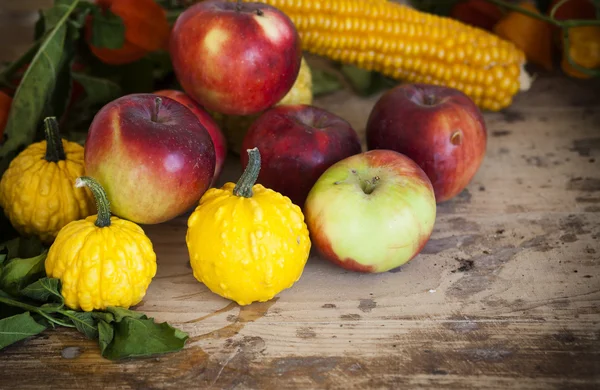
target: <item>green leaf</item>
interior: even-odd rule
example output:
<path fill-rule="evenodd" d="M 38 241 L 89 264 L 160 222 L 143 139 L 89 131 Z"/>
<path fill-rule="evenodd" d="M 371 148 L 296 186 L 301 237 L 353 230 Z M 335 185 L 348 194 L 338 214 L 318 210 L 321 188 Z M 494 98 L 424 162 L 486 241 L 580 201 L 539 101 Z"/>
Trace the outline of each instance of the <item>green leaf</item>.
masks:
<path fill-rule="evenodd" d="M 16 315 L 6 318 L 0 320 L 0 349 L 2 349 L 9 345 L 40 333 L 47 328 L 35 321 L 28 311 L 21 314 Z"/>
<path fill-rule="evenodd" d="M 332 72 L 327 70 L 315 68 L 311 70 L 312 76 L 312 90 L 314 96 L 319 96 L 328 94 L 334 92 L 343 88 L 342 84 L 338 77 Z"/>
<path fill-rule="evenodd" d="M 110 306 L 106 308 L 106 311 L 114 316 L 114 322 L 121 322 L 125 318 L 129 317 L 137 319 L 147 319 L 146 315 L 143 313 L 130 310 L 119 307 Z"/>
<path fill-rule="evenodd" d="M 14 255 L 9 255 L 9 260 L 16 257 L 23 258 L 28 258 L 40 255 L 46 248 L 45 248 L 44 244 L 40 241 L 38 237 L 32 236 L 30 237 L 22 237 L 19 239 L 19 243 L 17 251 Z"/>
<path fill-rule="evenodd" d="M 6 260 L 10 260 L 14 258 L 19 256 L 19 248 L 21 247 L 21 243 L 23 239 L 22 237 L 18 237 L 7 241 L 0 244 L 0 253 L 4 254 L 4 259 L 0 260 L 0 265 Z"/>
<path fill-rule="evenodd" d="M 74 81 L 78 82 L 84 90 L 86 96 L 84 100 L 79 103 L 80 105 L 89 106 L 100 104 L 105 104 L 123 95 L 120 85 L 108 79 L 77 72 L 72 72 L 71 74 Z"/>
<path fill-rule="evenodd" d="M 188 334 L 172 327 L 166 322 L 158 324 L 151 319 L 136 319 L 132 317 L 125 317 L 122 321 L 113 323 L 114 336 L 111 342 L 103 349 L 102 354 L 104 357 L 112 360 L 117 360 L 126 358 L 148 356 L 178 351 L 183 348 L 188 337 Z"/>
<path fill-rule="evenodd" d="M 0 150 L 0 175 L 7 168 L 10 161 L 24 148 L 35 141 L 41 118 L 47 105 L 48 99 L 53 92 L 63 56 L 64 47 L 67 30 L 66 21 L 76 6 L 79 0 L 70 0 L 70 6 L 63 10 L 62 16 L 56 23 L 55 27 L 44 38 L 30 64 L 24 74 L 21 82 L 14 95 L 5 130 L 6 139 Z"/>
<path fill-rule="evenodd" d="M 98 328 L 94 317 L 92 312 L 84 312 L 69 310 L 64 311 L 64 313 L 67 318 L 69 318 L 79 331 L 84 334 L 87 338 L 92 339 L 98 338 L 99 334 Z"/>
<path fill-rule="evenodd" d="M 29 258 L 15 258 L 9 261 L 2 266 L 0 274 L 0 289 L 9 294 L 15 296 L 19 295 L 21 290 L 26 286 L 32 283 L 38 279 L 45 276 L 45 260 L 47 256 L 47 252 L 46 249 L 43 253 L 37 256 Z"/>
<path fill-rule="evenodd" d="M 340 71 L 355 93 L 361 96 L 369 96 L 381 90 L 395 86 L 398 82 L 384 76 L 379 72 L 365 70 L 353 65 L 347 64 L 342 64 L 340 67 Z"/>
<path fill-rule="evenodd" d="M 6 260 L 10 260 L 17 257 L 24 258 L 34 257 L 42 253 L 45 248 L 42 242 L 36 237 L 17 237 L 6 242 L 0 243 L 0 253 L 6 254 Z"/>
<path fill-rule="evenodd" d="M 359 68 L 353 65 L 343 64 L 340 70 L 350 84 L 354 91 L 362 95 L 366 94 L 372 83 L 373 76 L 372 78 L 373 72 Z"/>
<path fill-rule="evenodd" d="M 103 10 L 97 8 L 92 10 L 93 20 L 92 27 L 91 44 L 99 48 L 118 49 L 122 48 L 125 42 L 125 27 L 123 19 L 109 10 Z"/>
<path fill-rule="evenodd" d="M 103 320 L 99 320 L 98 325 L 98 329 L 99 335 L 98 337 L 100 350 L 102 355 L 104 355 L 107 348 L 113 340 L 114 336 L 114 330 L 112 326 L 108 323 Z"/>
<path fill-rule="evenodd" d="M 97 320 L 100 321 L 105 321 L 106 323 L 110 323 L 114 321 L 115 319 L 113 314 L 106 312 L 95 311 L 91 312 L 93 317 Z"/>
<path fill-rule="evenodd" d="M 54 5 L 50 8 L 41 11 L 43 17 L 44 23 L 44 31 L 48 32 L 54 28 L 60 23 L 62 18 L 65 13 L 70 13 L 70 8 L 73 2 L 72 0 L 55 0 Z"/>
<path fill-rule="evenodd" d="M 60 279 L 44 277 L 31 284 L 27 286 L 21 291 L 21 295 L 41 302 L 47 302 L 51 299 L 60 303 L 65 302 L 60 292 Z"/>

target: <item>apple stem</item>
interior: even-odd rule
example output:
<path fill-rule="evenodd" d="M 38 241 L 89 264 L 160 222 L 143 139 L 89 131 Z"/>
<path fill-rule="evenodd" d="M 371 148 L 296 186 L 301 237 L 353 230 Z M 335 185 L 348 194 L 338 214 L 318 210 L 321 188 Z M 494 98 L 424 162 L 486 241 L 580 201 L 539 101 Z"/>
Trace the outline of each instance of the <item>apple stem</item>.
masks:
<path fill-rule="evenodd" d="M 251 149 L 247 149 L 247 151 L 249 158 L 248 164 L 234 188 L 233 193 L 234 195 L 248 198 L 252 197 L 253 193 L 252 189 L 258 177 L 261 167 L 261 160 L 260 153 L 257 147 Z"/>
<path fill-rule="evenodd" d="M 155 106 L 151 116 L 151 121 L 156 122 L 158 121 L 158 116 L 161 104 L 162 104 L 162 100 L 160 97 L 156 97 L 155 100 Z"/>
<path fill-rule="evenodd" d="M 94 224 L 99 228 L 111 226 L 111 220 L 110 203 L 106 193 L 101 184 L 91 177 L 85 176 L 76 178 L 75 185 L 78 188 L 86 186 L 89 188 L 95 198 L 97 210 L 97 218 Z"/>
<path fill-rule="evenodd" d="M 379 176 L 375 176 L 370 180 L 365 180 L 363 186 L 363 192 L 366 194 L 371 194 L 374 190 L 380 178 Z"/>
<path fill-rule="evenodd" d="M 48 117 L 44 119 L 45 136 L 47 143 L 46 147 L 45 160 L 49 162 L 56 162 L 67 159 L 66 158 L 61 136 L 60 136 L 58 123 L 55 117 Z"/>
<path fill-rule="evenodd" d="M 237 12 L 240 12 L 242 8 L 242 0 L 237 0 L 236 9 Z"/>

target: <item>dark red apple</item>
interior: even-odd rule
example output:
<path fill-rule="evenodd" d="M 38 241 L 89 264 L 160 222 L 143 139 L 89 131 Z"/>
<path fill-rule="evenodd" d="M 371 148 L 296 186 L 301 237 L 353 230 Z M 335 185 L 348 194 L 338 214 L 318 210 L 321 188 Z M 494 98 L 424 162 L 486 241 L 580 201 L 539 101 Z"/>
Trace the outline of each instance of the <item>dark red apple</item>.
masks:
<path fill-rule="evenodd" d="M 94 178 L 104 187 L 111 205 L 111 211 L 118 216 L 140 224 L 156 224 L 172 219 L 193 207 L 211 184 L 215 169 L 215 151 L 210 135 L 192 112 L 182 104 L 167 97 L 159 97 L 153 94 L 130 94 L 117 99 L 107 104 L 95 115 L 87 135 L 84 158 L 86 174 Z"/>
<path fill-rule="evenodd" d="M 213 181 L 213 185 L 218 178 L 223 167 L 227 153 L 227 147 L 226 138 L 217 124 L 210 114 L 201 106 L 197 103 L 188 95 L 181 91 L 175 90 L 162 90 L 154 92 L 156 95 L 168 97 L 188 107 L 196 116 L 204 127 L 209 133 L 214 144 L 216 159 L 215 171 Z"/>
<path fill-rule="evenodd" d="M 293 86 L 299 72 L 302 55 L 300 38 L 293 22 L 279 9 L 264 3 L 247 3 L 218 0 L 209 0 L 190 6 L 177 19 L 172 30 L 169 47 L 175 73 L 184 91 L 208 110 L 231 115 L 248 115 L 258 113 L 278 103 Z"/>
<path fill-rule="evenodd" d="M 421 84 L 402 84 L 386 92 L 375 104 L 368 119 L 366 129 L 367 149 L 390 149 L 401 153 L 412 159 L 425 171 L 432 183 L 438 203 L 451 199 L 462 191 L 470 182 L 479 168 L 486 152 L 487 134 L 486 125 L 479 109 L 469 97 L 460 91 L 449 87 Z"/>
<path fill-rule="evenodd" d="M 258 182 L 290 198 L 294 204 L 302 207 L 309 191 L 321 174 L 333 164 L 347 157 L 361 152 L 361 145 L 357 134 L 348 122 L 336 115 L 323 109 L 310 105 L 280 105 L 269 109 L 259 116 L 249 129 L 242 143 L 242 151 L 256 147 L 261 150 L 262 166 L 259 176 Z M 248 162 L 248 153 L 241 153 L 241 161 L 244 169 Z"/>

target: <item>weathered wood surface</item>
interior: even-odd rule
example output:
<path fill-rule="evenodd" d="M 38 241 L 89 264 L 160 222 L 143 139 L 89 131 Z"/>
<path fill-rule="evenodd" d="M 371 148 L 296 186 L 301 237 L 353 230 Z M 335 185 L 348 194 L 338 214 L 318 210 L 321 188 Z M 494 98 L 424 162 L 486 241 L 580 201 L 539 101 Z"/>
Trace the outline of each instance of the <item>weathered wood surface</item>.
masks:
<path fill-rule="evenodd" d="M 213 294 L 191 276 L 185 244 L 186 217 L 146 229 L 155 244 L 159 266 L 157 275 L 139 309 L 161 321 L 168 321 L 190 333 L 191 338 L 184 351 L 160 357 L 115 363 L 100 358 L 97 345 L 73 331 L 51 330 L 0 352 L 0 389 L 27 388 L 132 388 L 155 389 L 175 387 L 242 389 L 319 388 L 488 388 L 569 389 L 600 388 L 600 83 L 548 76 L 537 79 L 531 91 L 519 95 L 513 106 L 502 113 L 485 113 L 489 134 L 487 157 L 472 184 L 455 199 L 440 206 L 434 234 L 421 254 L 398 272 L 370 275 L 347 272 L 312 256 L 299 283 L 270 302 L 241 308 Z M 347 118 L 362 135 L 368 113 L 378 96 L 364 100 L 342 92 L 317 100 L 316 104 Z M 233 156 L 220 182 L 237 178 L 241 168 Z"/>
<path fill-rule="evenodd" d="M 0 351 L 0 388 L 118 388 L 163 388 L 184 386 L 222 388 L 390 388 L 442 386 L 448 388 L 597 388 L 600 384 L 600 267 L 600 101 L 597 83 L 581 82 L 557 77 L 542 77 L 504 113 L 485 113 L 489 134 L 487 157 L 472 184 L 455 199 L 440 206 L 435 232 L 422 253 L 399 272 L 370 275 L 347 272 L 312 256 L 299 283 L 270 302 L 241 308 L 213 294 L 191 276 L 185 244 L 186 217 L 158 226 L 146 227 L 158 254 L 159 271 L 139 309 L 161 321 L 168 321 L 190 333 L 191 338 L 184 351 L 156 358 L 116 363 L 101 359 L 96 344 L 71 331 L 47 331 L 42 335 Z M 361 99 L 343 92 L 319 100 L 315 103 L 347 118 L 362 133 L 366 117 L 376 98 Z M 241 169 L 233 157 L 221 181 L 234 179 Z"/>

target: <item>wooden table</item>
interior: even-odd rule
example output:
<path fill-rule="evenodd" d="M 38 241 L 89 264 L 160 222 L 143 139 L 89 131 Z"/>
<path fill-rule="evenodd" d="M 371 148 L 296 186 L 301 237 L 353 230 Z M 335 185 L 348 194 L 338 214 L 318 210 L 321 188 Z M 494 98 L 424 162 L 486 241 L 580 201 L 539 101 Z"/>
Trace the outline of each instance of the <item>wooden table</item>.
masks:
<path fill-rule="evenodd" d="M 396 272 L 372 275 L 347 272 L 312 255 L 299 282 L 269 302 L 241 308 L 215 295 L 192 277 L 185 245 L 186 217 L 147 229 L 158 253 L 158 273 L 139 309 L 192 335 L 184 351 L 155 358 L 116 363 L 101 359 L 97 345 L 73 331 L 45 331 L 43 335 L 14 345 L 0 353 L 0 385 L 1 389 L 47 387 L 66 388 L 158 388 L 177 387 L 243 389 L 318 388 L 464 388 L 597 388 L 600 384 L 600 111 L 599 83 L 577 81 L 557 76 L 539 77 L 531 91 L 519 95 L 513 106 L 504 112 L 484 114 L 490 134 L 486 159 L 471 185 L 455 199 L 439 206 L 435 232 L 420 255 Z M 348 119 L 362 135 L 366 118 L 377 96 L 362 100 L 345 91 L 318 100 L 314 103 Z M 221 181 L 234 180 L 241 170 L 236 158 L 231 157 Z"/>
<path fill-rule="evenodd" d="M 146 227 L 158 254 L 158 272 L 143 302 L 137 308 L 160 321 L 168 321 L 192 335 L 184 351 L 153 358 L 116 363 L 100 358 L 98 346 L 74 331 L 53 330 L 0 351 L 0 389 L 27 388 L 163 388 L 176 387 L 242 389 L 320 388 L 337 389 L 366 388 L 513 388 L 560 389 L 599 388 L 600 377 L 600 82 L 574 80 L 552 75 L 538 78 L 530 91 L 519 95 L 513 105 L 502 113 L 485 113 L 489 134 L 487 156 L 475 179 L 458 197 L 439 206 L 435 232 L 420 255 L 398 271 L 374 275 L 347 272 L 312 255 L 299 282 L 269 302 L 241 308 L 213 294 L 192 277 L 185 245 L 186 216 L 158 226 Z M 344 91 L 317 100 L 315 104 L 345 117 L 363 135 L 367 116 L 378 95 L 364 100 Z M 220 181 L 236 180 L 241 167 L 233 155 Z"/>

